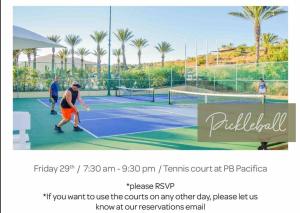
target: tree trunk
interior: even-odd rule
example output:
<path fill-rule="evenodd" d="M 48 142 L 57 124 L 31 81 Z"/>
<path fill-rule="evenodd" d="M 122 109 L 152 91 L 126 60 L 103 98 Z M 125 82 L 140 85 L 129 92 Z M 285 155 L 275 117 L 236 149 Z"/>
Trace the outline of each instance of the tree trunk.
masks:
<path fill-rule="evenodd" d="M 100 56 L 98 54 L 97 57 L 97 72 L 98 80 L 100 80 L 101 76 L 101 67 L 100 62 L 101 64 L 100 60 Z"/>
<path fill-rule="evenodd" d="M 98 42 L 97 47 L 97 77 L 99 81 L 101 77 L 101 73 L 99 72 L 101 72 L 100 55 L 99 56 L 100 50 L 100 45 Z"/>
<path fill-rule="evenodd" d="M 165 57 L 163 53 L 162 58 L 162 67 L 164 67 L 164 61 Z"/>
<path fill-rule="evenodd" d="M 127 69 L 127 66 L 125 54 L 125 45 L 126 44 L 122 43 L 122 48 L 121 46 L 122 50 L 123 62 L 124 69 L 128 70 Z"/>
<path fill-rule="evenodd" d="M 17 66 L 18 68 L 19 56 L 16 56 L 15 61 L 15 66 Z"/>
<path fill-rule="evenodd" d="M 72 67 L 71 74 L 72 76 L 75 69 L 74 53 L 74 49 L 73 46 L 71 50 L 72 60 Z"/>
<path fill-rule="evenodd" d="M 32 66 L 31 65 L 31 55 L 29 54 L 27 55 L 28 61 L 28 67 Z"/>
<path fill-rule="evenodd" d="M 51 70 L 53 75 L 54 73 L 54 69 L 55 57 L 54 59 L 55 55 L 55 49 L 53 46 L 52 51 L 52 69 Z"/>
<path fill-rule="evenodd" d="M 256 63 L 260 62 L 259 61 L 260 53 L 260 33 L 261 29 L 260 27 L 260 23 L 257 23 L 256 21 L 255 26 L 255 33 L 256 49 Z"/>
<path fill-rule="evenodd" d="M 82 55 L 81 60 L 81 70 L 83 70 L 83 66 L 84 60 Z"/>
<path fill-rule="evenodd" d="M 266 45 L 264 52 L 265 55 L 268 55 L 269 45 Z"/>
<path fill-rule="evenodd" d="M 118 76 L 120 79 L 120 59 L 118 55 L 117 62 Z"/>
<path fill-rule="evenodd" d="M 64 69 L 66 74 L 67 70 L 67 56 L 65 59 L 65 68 Z"/>
<path fill-rule="evenodd" d="M 37 51 L 35 48 L 33 52 L 33 58 L 34 56 L 33 61 L 33 69 L 36 69 L 36 61 Z"/>
<path fill-rule="evenodd" d="M 63 66 L 63 59 L 61 59 L 61 71 L 62 71 L 64 67 Z"/>
<path fill-rule="evenodd" d="M 99 54 L 99 75 L 101 79 L 101 59 Z"/>
<path fill-rule="evenodd" d="M 141 65 L 141 50 L 139 50 L 138 53 L 138 63 L 140 67 Z"/>

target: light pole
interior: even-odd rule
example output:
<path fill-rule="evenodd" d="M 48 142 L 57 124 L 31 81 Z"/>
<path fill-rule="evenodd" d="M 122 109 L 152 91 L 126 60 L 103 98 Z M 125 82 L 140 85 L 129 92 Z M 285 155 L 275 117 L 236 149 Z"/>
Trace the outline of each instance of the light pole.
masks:
<path fill-rule="evenodd" d="M 108 79 L 107 78 L 108 82 L 107 87 L 108 92 L 107 90 L 107 95 L 110 96 L 111 94 L 110 95 L 111 77 L 111 72 L 110 67 L 111 69 L 111 64 L 109 63 L 111 63 L 110 59 L 111 53 L 111 5 L 109 8 L 109 36 L 108 51 L 108 77 L 107 75 Z"/>
<path fill-rule="evenodd" d="M 184 62 L 185 66 L 185 69 L 184 67 L 185 75 L 184 73 L 185 77 L 185 86 L 187 86 L 187 78 L 186 80 L 187 76 L 187 58 L 186 54 L 187 56 L 186 49 L 186 42 L 185 44 L 185 48 L 184 46 L 185 50 L 184 48 L 185 53 L 184 51 L 185 57 L 185 64 Z"/>

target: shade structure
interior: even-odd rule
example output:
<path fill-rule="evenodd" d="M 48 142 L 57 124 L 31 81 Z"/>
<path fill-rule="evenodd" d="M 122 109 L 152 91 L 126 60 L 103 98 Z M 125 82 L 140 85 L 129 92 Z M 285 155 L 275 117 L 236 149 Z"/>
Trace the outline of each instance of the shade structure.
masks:
<path fill-rule="evenodd" d="M 36 33 L 18 26 L 13 26 L 13 48 L 14 50 L 18 49 L 35 48 L 43 48 L 56 47 L 65 48 L 65 47 L 52 41 L 45 37 Z"/>

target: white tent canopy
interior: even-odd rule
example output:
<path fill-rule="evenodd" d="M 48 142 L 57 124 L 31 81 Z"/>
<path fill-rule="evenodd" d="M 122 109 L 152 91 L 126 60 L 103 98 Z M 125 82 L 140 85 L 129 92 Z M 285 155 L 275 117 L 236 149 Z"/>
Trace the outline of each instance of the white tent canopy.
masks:
<path fill-rule="evenodd" d="M 17 26 L 13 26 L 13 48 L 14 50 L 18 49 L 35 48 L 42 48 L 57 47 L 64 48 L 64 46 L 58 44 L 50 40 L 49 39 L 38 34 L 23 28 Z"/>

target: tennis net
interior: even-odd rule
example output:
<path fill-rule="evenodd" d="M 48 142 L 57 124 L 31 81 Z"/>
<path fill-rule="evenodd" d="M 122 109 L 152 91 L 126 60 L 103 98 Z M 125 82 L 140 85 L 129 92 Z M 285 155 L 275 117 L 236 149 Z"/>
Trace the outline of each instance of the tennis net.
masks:
<path fill-rule="evenodd" d="M 153 88 L 132 88 L 120 87 L 116 87 L 116 96 L 119 97 L 123 97 L 138 100 L 145 101 L 149 101 L 154 102 L 155 100 L 155 93 Z"/>
<path fill-rule="evenodd" d="M 208 93 L 194 92 L 175 90 L 170 90 L 169 93 L 169 104 L 188 104 L 209 103 L 231 104 L 247 104 L 264 103 L 265 99 L 264 95 L 256 94 L 235 94 L 213 93 Z"/>

